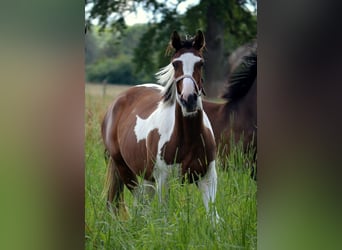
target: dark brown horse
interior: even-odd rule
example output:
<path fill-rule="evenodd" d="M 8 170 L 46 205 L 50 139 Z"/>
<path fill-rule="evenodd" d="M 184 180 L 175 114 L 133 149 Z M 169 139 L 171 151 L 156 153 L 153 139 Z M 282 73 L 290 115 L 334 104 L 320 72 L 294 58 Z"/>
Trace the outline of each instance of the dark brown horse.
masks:
<path fill-rule="evenodd" d="M 201 95 L 203 90 L 201 77 L 203 61 L 202 52 L 205 42 L 203 33 L 199 31 L 193 39 L 182 41 L 176 31 L 172 35 L 170 44 L 174 51 L 170 64 L 160 70 L 157 74 L 158 82 L 164 86 L 153 84 L 144 84 L 133 87 L 122 93 L 110 106 L 102 123 L 102 136 L 109 159 L 107 177 L 108 191 L 107 202 L 111 205 L 114 201 L 114 210 L 118 211 L 123 203 L 123 196 L 124 184 L 134 194 L 138 184 L 137 176 L 143 177 L 145 186 L 155 185 L 161 201 L 167 187 L 167 180 L 172 169 L 177 168 L 182 177 L 188 176 L 190 182 L 195 182 L 202 193 L 205 207 L 209 212 L 209 202 L 215 202 L 217 182 L 217 176 L 215 166 L 216 146 L 214 136 L 209 120 L 202 107 Z"/>
<path fill-rule="evenodd" d="M 257 138 L 257 57 L 256 50 L 251 53 L 251 54 L 245 57 L 241 65 L 234 71 L 229 80 L 224 94 L 221 96 L 227 101 L 221 104 L 207 101 L 203 101 L 203 107 L 209 118 L 215 135 L 215 139 L 221 154 L 229 154 L 232 141 L 237 142 L 242 139 L 245 151 L 250 145 L 256 152 Z"/>

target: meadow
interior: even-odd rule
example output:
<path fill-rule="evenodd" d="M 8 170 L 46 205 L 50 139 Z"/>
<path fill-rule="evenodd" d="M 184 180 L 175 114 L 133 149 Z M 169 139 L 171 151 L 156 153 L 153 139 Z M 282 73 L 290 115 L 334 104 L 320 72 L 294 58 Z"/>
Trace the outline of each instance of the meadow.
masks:
<path fill-rule="evenodd" d="M 169 200 L 161 205 L 156 196 L 148 203 L 142 203 L 136 202 L 130 192 L 125 188 L 125 200 L 129 213 L 129 218 L 116 217 L 106 207 L 106 200 L 102 193 L 105 181 L 106 167 L 103 153 L 104 149 L 101 137 L 100 126 L 101 120 L 108 106 L 118 93 L 124 90 L 127 86 L 108 85 L 104 94 L 101 85 L 86 84 L 86 102 L 85 107 L 86 125 L 85 160 L 86 164 L 85 175 L 85 245 L 86 249 L 204 249 L 256 249 L 257 243 L 257 210 L 256 195 L 257 189 L 256 182 L 250 178 L 250 168 L 246 167 L 251 161 L 252 153 L 244 154 L 240 142 L 234 143 L 229 157 L 221 156 L 217 158 L 218 186 L 215 206 L 222 220 L 214 225 L 206 213 L 200 192 L 194 184 L 183 184 L 176 178 L 171 178 L 170 185 Z"/>

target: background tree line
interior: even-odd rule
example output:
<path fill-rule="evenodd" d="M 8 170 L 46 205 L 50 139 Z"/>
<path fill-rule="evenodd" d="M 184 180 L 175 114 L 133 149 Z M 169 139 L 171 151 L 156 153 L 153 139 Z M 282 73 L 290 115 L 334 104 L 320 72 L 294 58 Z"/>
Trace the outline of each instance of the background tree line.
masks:
<path fill-rule="evenodd" d="M 135 84 L 149 81 L 150 82 L 154 80 L 153 75 L 142 72 L 144 71 L 139 71 L 135 64 L 132 61 L 134 57 L 134 50 L 138 45 L 139 39 L 147 29 L 147 25 L 138 25 L 130 26 L 125 31 L 125 35 L 123 36 L 109 30 L 99 32 L 99 27 L 95 27 L 85 35 L 85 54 L 86 76 L 86 80 L 89 82 L 101 82 L 105 81 L 109 83 L 122 84 L 129 84 L 133 85 Z"/>
<path fill-rule="evenodd" d="M 119 83 L 132 84 L 155 81 L 153 75 L 158 69 L 169 63 L 170 58 L 165 56 L 165 50 L 173 30 L 177 30 L 181 34 L 194 35 L 199 28 L 204 31 L 206 39 L 204 77 L 207 95 L 211 97 L 217 96 L 219 90 L 226 81 L 230 67 L 228 59 L 232 52 L 237 48 L 256 39 L 257 29 L 257 21 L 256 12 L 252 12 L 246 8 L 247 4 L 256 8 L 257 0 L 202 0 L 196 5 L 189 8 L 182 16 L 178 11 L 178 6 L 184 0 L 179 0 L 174 5 L 167 1 L 161 2 L 154 0 L 117 1 L 103 0 L 86 0 L 86 4 L 91 7 L 87 14 L 86 23 L 88 30 L 86 37 L 86 75 L 88 81 L 101 81 L 105 80 L 111 83 Z M 126 27 L 124 20 L 124 15 L 136 9 L 138 5 L 153 13 L 156 18 L 152 19 L 148 24 Z M 94 19 L 98 19 L 98 26 L 94 27 L 90 22 Z"/>

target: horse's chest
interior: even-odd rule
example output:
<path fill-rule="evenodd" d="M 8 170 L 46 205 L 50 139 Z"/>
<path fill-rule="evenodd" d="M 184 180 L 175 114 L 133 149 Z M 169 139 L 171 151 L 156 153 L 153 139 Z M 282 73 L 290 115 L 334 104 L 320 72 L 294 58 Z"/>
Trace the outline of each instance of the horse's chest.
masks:
<path fill-rule="evenodd" d="M 193 176 L 201 177 L 205 175 L 207 171 L 209 162 L 204 147 L 193 145 L 186 146 L 184 145 L 178 145 L 166 144 L 162 150 L 162 158 L 168 165 L 177 164 L 181 166 L 180 172 L 183 176 L 187 174 Z"/>

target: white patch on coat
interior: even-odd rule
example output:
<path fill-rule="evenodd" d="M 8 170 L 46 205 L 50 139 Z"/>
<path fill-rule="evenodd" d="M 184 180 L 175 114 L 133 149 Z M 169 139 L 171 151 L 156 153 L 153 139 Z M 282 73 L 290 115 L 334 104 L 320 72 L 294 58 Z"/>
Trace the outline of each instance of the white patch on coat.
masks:
<path fill-rule="evenodd" d="M 157 108 L 148 118 L 144 119 L 140 118 L 137 114 L 136 124 L 134 128 L 134 131 L 138 142 L 146 139 L 150 132 L 157 129 L 158 133 L 160 137 L 158 144 L 156 160 L 155 165 L 153 171 L 153 175 L 156 180 L 156 188 L 160 201 L 162 200 L 162 194 L 165 193 L 163 190 L 168 187 L 165 186 L 170 172 L 175 165 L 168 165 L 161 157 L 161 150 L 165 143 L 166 143 L 170 140 L 173 130 L 175 122 L 175 104 L 169 106 L 163 105 L 163 102 L 160 102 Z"/>
<path fill-rule="evenodd" d="M 148 83 L 144 84 L 140 84 L 133 87 L 140 87 L 153 88 L 157 89 L 161 91 L 164 89 L 162 86 L 152 83 Z"/>
<path fill-rule="evenodd" d="M 166 106 L 160 101 L 157 108 L 149 117 L 145 119 L 141 118 L 136 114 L 136 124 L 134 128 L 134 131 L 137 139 L 137 143 L 142 140 L 146 139 L 150 132 L 157 129 L 160 136 L 158 144 L 158 154 L 161 148 L 164 144 L 170 140 L 172 134 L 175 121 L 175 105 L 170 106 Z"/>

